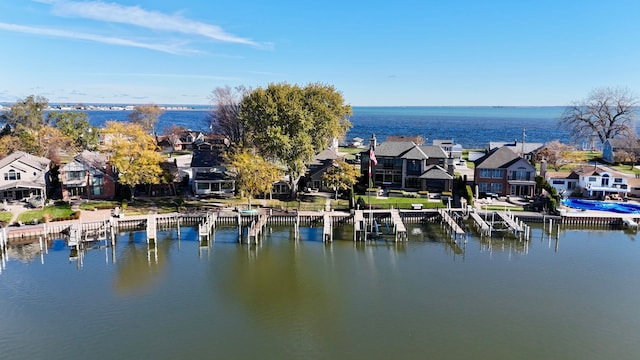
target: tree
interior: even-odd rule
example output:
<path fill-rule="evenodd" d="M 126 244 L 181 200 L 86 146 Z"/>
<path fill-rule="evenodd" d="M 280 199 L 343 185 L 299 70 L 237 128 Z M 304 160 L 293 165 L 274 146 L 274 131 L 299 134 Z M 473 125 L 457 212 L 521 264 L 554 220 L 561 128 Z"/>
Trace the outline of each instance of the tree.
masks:
<path fill-rule="evenodd" d="M 240 106 L 243 99 L 251 90 L 243 86 L 232 88 L 229 85 L 224 87 L 218 87 L 214 89 L 210 98 L 213 108 L 207 117 L 208 125 L 212 132 L 224 135 L 229 139 L 232 144 L 242 147 L 245 142 L 245 137 L 243 125 L 239 120 Z"/>
<path fill-rule="evenodd" d="M 574 158 L 572 155 L 575 150 L 573 147 L 562 143 L 558 140 L 553 140 L 545 145 L 542 149 L 538 152 L 537 157 L 539 161 L 546 160 L 547 164 L 553 167 L 555 171 L 559 171 L 562 166 L 569 163 L 573 162 Z"/>
<path fill-rule="evenodd" d="M 2 120 L 7 124 L 11 126 L 15 129 L 22 127 L 29 129 L 38 129 L 44 125 L 46 125 L 45 121 L 44 112 L 48 107 L 49 103 L 45 97 L 31 95 L 23 100 L 19 100 L 11 106 L 10 110 L 2 115 Z"/>
<path fill-rule="evenodd" d="M 82 112 L 63 111 L 65 112 L 50 112 L 48 115 L 49 120 L 48 122 L 61 131 L 61 133 L 72 139 L 75 146 L 81 149 L 93 150 L 96 149 L 99 142 L 98 136 L 99 132 L 98 128 L 90 125 L 87 114 Z"/>
<path fill-rule="evenodd" d="M 160 184 L 162 173 L 160 162 L 164 160 L 157 151 L 157 147 L 155 139 L 139 124 L 118 122 L 112 121 L 107 123 L 102 132 L 105 144 L 105 150 L 110 156 L 110 163 L 118 170 L 118 181 L 122 184 L 132 188 L 140 184 Z"/>
<path fill-rule="evenodd" d="M 171 145 L 173 151 L 176 151 L 176 146 L 179 142 L 181 137 L 188 129 L 184 126 L 180 126 L 173 124 L 164 128 L 162 133 Z"/>
<path fill-rule="evenodd" d="M 306 163 L 310 162 L 315 154 L 325 149 L 334 137 L 342 138 L 351 125 L 347 118 L 351 113 L 351 106 L 345 105 L 342 95 L 331 86 L 320 84 L 310 84 L 303 88 L 296 85 L 283 83 L 270 85 L 266 88 L 257 88 L 246 95 L 241 104 L 239 118 L 243 126 L 249 144 L 255 147 L 263 157 L 277 160 L 286 166 L 291 183 L 292 195 L 296 192 L 299 178 L 306 170 Z"/>
<path fill-rule="evenodd" d="M 567 107 L 560 119 L 560 124 L 568 129 L 574 140 L 589 140 L 594 136 L 603 144 L 608 139 L 621 136 L 625 137 L 635 134 L 635 107 L 638 101 L 627 88 L 601 88 L 593 90 L 585 100 L 578 101 Z"/>
<path fill-rule="evenodd" d="M 339 190 L 343 190 L 343 191 L 351 189 L 357 182 L 361 172 L 353 165 L 349 164 L 343 160 L 336 160 L 323 175 L 322 178 L 323 182 L 329 187 L 333 189 L 335 193 L 335 199 L 337 200 Z"/>
<path fill-rule="evenodd" d="M 63 133 L 57 128 L 48 126 L 38 130 L 38 148 L 40 152 L 36 155 L 45 156 L 55 164 L 61 164 L 61 156 L 64 152 L 68 154 L 76 151 L 77 147 L 73 139 Z"/>
<path fill-rule="evenodd" d="M 282 173 L 279 167 L 272 163 L 266 160 L 261 156 L 247 149 L 233 153 L 229 153 L 227 160 L 229 169 L 236 174 L 236 187 L 242 194 L 248 198 L 249 209 L 251 206 L 251 199 L 256 195 L 269 193 L 274 183 L 280 179 Z"/>
<path fill-rule="evenodd" d="M 161 115 L 165 111 L 155 104 L 150 104 L 148 105 L 140 105 L 135 107 L 133 111 L 129 116 L 131 122 L 137 124 L 141 125 L 144 130 L 151 134 L 155 134 L 155 125 Z"/>

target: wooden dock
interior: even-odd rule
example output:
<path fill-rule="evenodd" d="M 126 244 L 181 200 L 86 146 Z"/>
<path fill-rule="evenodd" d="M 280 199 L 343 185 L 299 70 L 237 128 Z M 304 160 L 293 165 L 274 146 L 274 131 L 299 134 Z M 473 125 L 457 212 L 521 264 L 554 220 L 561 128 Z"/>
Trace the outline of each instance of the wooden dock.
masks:
<path fill-rule="evenodd" d="M 257 221 L 254 220 L 251 224 L 248 233 L 247 244 L 251 244 L 252 242 L 257 245 L 260 240 L 265 227 L 268 221 L 269 216 L 266 214 L 260 214 Z"/>
<path fill-rule="evenodd" d="M 391 220 L 393 224 L 393 229 L 395 237 L 395 241 L 401 240 L 406 241 L 408 240 L 408 236 L 406 228 L 403 222 L 399 212 L 397 209 L 392 209 L 390 215 L 391 213 Z"/>
<path fill-rule="evenodd" d="M 447 225 L 450 229 L 455 239 L 459 237 L 465 237 L 466 233 L 457 223 L 450 215 L 446 209 L 438 209 L 438 213 L 440 216 L 443 224 Z"/>
<path fill-rule="evenodd" d="M 475 212 L 470 212 L 470 216 L 476 225 L 482 237 L 483 236 L 491 236 L 491 230 L 490 226 L 486 222 L 479 214 Z"/>
<path fill-rule="evenodd" d="M 323 217 L 323 241 L 327 242 L 328 241 L 333 241 L 333 223 L 331 217 L 329 213 L 325 213 Z"/>

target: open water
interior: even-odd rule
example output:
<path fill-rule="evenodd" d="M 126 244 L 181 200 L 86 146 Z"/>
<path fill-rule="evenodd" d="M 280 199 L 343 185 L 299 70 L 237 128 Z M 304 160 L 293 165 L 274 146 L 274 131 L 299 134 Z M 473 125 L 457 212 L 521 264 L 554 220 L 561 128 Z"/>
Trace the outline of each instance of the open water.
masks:
<path fill-rule="evenodd" d="M 421 136 L 430 144 L 435 139 L 451 139 L 467 148 L 479 149 L 488 147 L 490 141 L 523 141 L 523 131 L 527 142 L 545 142 L 556 140 L 569 143 L 569 134 L 557 125 L 564 108 L 560 107 L 354 107 L 350 120 L 353 126 L 346 136 L 346 141 L 358 136 L 368 141 L 373 133 L 380 142 L 390 135 Z M 156 127 L 159 132 L 173 123 L 195 130 L 208 130 L 207 109 L 185 111 L 167 111 L 160 118 Z M 129 112 L 125 111 L 87 111 L 92 125 L 101 126 L 108 120 L 127 121 Z"/>
<path fill-rule="evenodd" d="M 72 259 L 63 239 L 50 242 L 47 253 L 41 253 L 37 244 L 12 246 L 3 261 L 0 276 L 0 354 L 2 359 L 192 359 L 201 358 L 242 359 L 262 358 L 273 359 L 639 359 L 640 312 L 636 311 L 640 300 L 640 243 L 635 232 L 563 229 L 559 235 L 534 227 L 530 243 L 506 239 L 481 239 L 471 236 L 466 243 L 450 241 L 438 224 L 409 225 L 409 242 L 353 243 L 350 228 L 336 228 L 334 243 L 321 242 L 321 228 L 301 228 L 300 240 L 294 242 L 291 228 L 275 227 L 258 247 L 237 244 L 237 228 L 218 228 L 211 246 L 200 248 L 195 229 L 183 227 L 179 238 L 175 229 L 160 232 L 157 249 L 146 245 L 144 232 L 120 233 L 115 248 L 97 246 Z"/>

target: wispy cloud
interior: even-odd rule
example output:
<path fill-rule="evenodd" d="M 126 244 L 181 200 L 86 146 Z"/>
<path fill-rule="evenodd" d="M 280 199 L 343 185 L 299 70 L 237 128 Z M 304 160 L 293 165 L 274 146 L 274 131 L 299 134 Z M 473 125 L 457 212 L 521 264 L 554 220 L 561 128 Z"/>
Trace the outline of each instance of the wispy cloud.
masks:
<path fill-rule="evenodd" d="M 36 0 L 42 3 L 51 4 L 53 14 L 58 16 L 82 18 L 105 22 L 126 24 L 148 29 L 155 30 L 201 36 L 216 41 L 249 45 L 259 47 L 269 47 L 269 44 L 262 44 L 250 39 L 234 35 L 225 31 L 219 26 L 192 20 L 176 14 L 168 14 L 144 9 L 139 6 L 127 6 L 99 1 L 88 1 L 84 2 L 61 0 Z"/>
<path fill-rule="evenodd" d="M 4 30 L 22 33 L 72 39 L 82 40 L 122 46 L 136 47 L 173 54 L 188 54 L 199 53 L 199 51 L 186 48 L 181 44 L 159 44 L 147 43 L 128 39 L 76 32 L 46 27 L 37 27 L 20 25 L 0 22 L 0 30 Z"/>

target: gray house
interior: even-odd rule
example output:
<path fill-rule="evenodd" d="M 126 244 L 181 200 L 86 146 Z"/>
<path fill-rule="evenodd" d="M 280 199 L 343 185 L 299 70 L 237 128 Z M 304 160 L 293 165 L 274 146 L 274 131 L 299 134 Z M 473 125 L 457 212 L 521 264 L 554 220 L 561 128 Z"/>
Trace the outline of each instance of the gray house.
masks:
<path fill-rule="evenodd" d="M 193 193 L 197 196 L 206 196 L 229 197 L 233 196 L 235 191 L 235 179 L 227 173 L 226 167 L 223 163 L 222 155 L 219 150 L 201 150 L 195 149 L 193 153 L 191 164 L 191 171 L 193 175 L 192 184 Z"/>
<path fill-rule="evenodd" d="M 378 164 L 371 164 L 372 180 L 374 186 L 392 189 L 402 189 L 412 191 L 424 190 L 435 191 L 450 191 L 453 180 L 453 163 L 449 164 L 447 154 L 440 146 L 432 145 L 419 145 L 412 141 L 386 141 L 380 144 L 375 144 L 375 138 L 372 144 Z M 369 158 L 368 150 L 361 153 L 361 171 L 364 178 L 368 180 Z"/>

